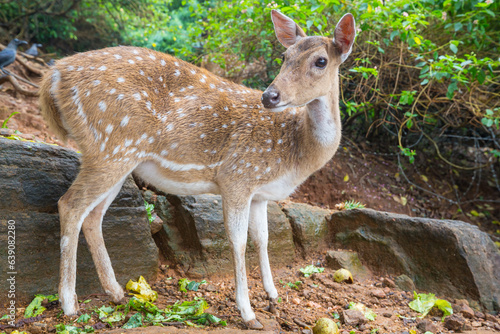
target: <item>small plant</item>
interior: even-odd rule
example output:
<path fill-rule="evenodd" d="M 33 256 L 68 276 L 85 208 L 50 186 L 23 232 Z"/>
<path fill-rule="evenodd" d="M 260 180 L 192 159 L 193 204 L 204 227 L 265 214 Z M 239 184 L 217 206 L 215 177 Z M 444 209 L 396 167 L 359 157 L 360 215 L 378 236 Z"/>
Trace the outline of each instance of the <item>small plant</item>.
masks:
<path fill-rule="evenodd" d="M 3 129 L 7 129 L 8 128 L 7 124 L 12 117 L 17 114 L 19 114 L 19 112 L 12 112 L 4 121 L 1 128 Z"/>
<path fill-rule="evenodd" d="M 322 273 L 324 270 L 325 269 L 321 267 L 317 267 L 313 265 L 309 265 L 304 268 L 300 268 L 300 270 L 304 275 L 306 278 L 310 276 L 311 274 L 316 273 Z"/>
<path fill-rule="evenodd" d="M 300 286 L 304 283 L 301 281 L 297 281 L 293 283 L 294 282 L 289 282 L 285 284 L 281 279 L 280 282 L 282 284 L 284 284 L 283 287 L 287 286 L 291 288 L 292 289 L 299 290 Z"/>
<path fill-rule="evenodd" d="M 154 205 L 149 203 L 145 201 L 144 202 L 145 207 L 147 214 L 149 223 L 151 223 L 154 221 L 154 217 L 153 219 L 152 214 L 154 209 Z"/>
<path fill-rule="evenodd" d="M 360 209 L 366 208 L 365 207 L 365 205 L 359 202 L 355 202 L 354 200 L 344 201 L 344 206 L 345 210 Z"/>

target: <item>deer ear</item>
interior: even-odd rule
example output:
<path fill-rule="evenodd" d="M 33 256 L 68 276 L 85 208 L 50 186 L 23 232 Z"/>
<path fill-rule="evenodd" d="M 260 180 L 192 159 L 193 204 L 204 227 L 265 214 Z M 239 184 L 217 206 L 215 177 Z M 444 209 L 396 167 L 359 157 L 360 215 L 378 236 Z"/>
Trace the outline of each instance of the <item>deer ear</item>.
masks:
<path fill-rule="evenodd" d="M 338 23 L 335 29 L 334 34 L 334 40 L 335 44 L 341 53 L 341 59 L 343 63 L 352 51 L 352 47 L 356 36 L 355 20 L 353 15 L 349 13 L 343 16 Z"/>
<path fill-rule="evenodd" d="M 279 41 L 284 47 L 288 48 L 297 42 L 301 38 L 307 36 L 301 28 L 291 19 L 285 15 L 276 10 L 272 10 L 271 15 L 276 35 Z"/>

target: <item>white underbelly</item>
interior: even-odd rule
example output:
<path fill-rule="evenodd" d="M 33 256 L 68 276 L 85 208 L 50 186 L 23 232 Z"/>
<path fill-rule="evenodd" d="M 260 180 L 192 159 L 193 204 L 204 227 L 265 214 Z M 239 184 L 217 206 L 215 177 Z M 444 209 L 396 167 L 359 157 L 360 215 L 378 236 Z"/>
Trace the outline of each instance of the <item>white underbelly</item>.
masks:
<path fill-rule="evenodd" d="M 273 200 L 275 201 L 284 199 L 288 197 L 295 189 L 300 183 L 297 180 L 294 174 L 290 173 L 285 175 L 280 178 L 262 186 L 254 193 L 253 198 L 255 200 L 261 201 L 262 200 Z"/>
<path fill-rule="evenodd" d="M 215 194 L 219 194 L 219 188 L 217 184 L 213 182 L 204 181 L 190 182 L 181 182 L 172 180 L 161 173 L 162 167 L 158 166 L 158 164 L 152 161 L 148 161 L 140 164 L 134 171 L 135 174 L 145 181 L 166 193 L 178 195 L 196 195 L 210 193 Z"/>

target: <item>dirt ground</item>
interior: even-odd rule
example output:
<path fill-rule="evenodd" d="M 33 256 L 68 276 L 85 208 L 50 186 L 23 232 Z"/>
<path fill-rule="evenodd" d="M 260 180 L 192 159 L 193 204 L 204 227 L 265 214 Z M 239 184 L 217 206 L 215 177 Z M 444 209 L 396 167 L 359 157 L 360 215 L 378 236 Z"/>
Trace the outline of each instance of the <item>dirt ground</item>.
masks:
<path fill-rule="evenodd" d="M 321 317 L 327 317 L 339 322 L 341 333 L 407 333 L 411 333 L 419 327 L 418 332 L 447 333 L 451 331 L 444 327 L 439 314 L 435 313 L 427 316 L 424 322 L 407 305 L 413 298 L 412 293 L 399 290 L 392 285 L 394 277 L 374 277 L 370 280 L 361 282 L 355 279 L 354 284 L 341 284 L 333 282 L 331 269 L 306 279 L 300 272 L 300 268 L 312 263 L 319 266 L 324 264 L 324 254 L 318 254 L 283 268 L 273 268 L 274 280 L 280 294 L 279 317 L 263 310 L 268 303 L 260 281 L 259 268 L 253 268 L 249 274 L 250 298 L 259 318 L 266 326 L 265 330 L 276 333 L 281 332 L 309 333 L 316 320 Z M 352 144 L 348 139 L 344 139 L 338 153 L 325 167 L 312 176 L 291 196 L 292 200 L 330 208 L 348 200 L 359 201 L 369 208 L 418 216 L 463 220 L 478 225 L 499 242 L 498 226 L 491 222 L 500 220 L 500 208 L 472 202 L 462 207 L 460 212 L 457 207 L 430 194 L 425 189 L 447 197 L 453 189 L 446 176 L 449 171 L 443 164 L 430 157 L 420 156 L 414 166 L 405 167 L 404 174 L 398 167 L 396 157 L 369 153 L 377 150 L 376 145 Z M 160 294 L 156 305 L 163 307 L 178 300 L 191 300 L 195 297 L 204 297 L 210 306 L 208 311 L 228 322 L 227 328 L 237 332 L 245 329 L 234 302 L 234 285 L 232 277 L 213 277 L 196 292 L 179 292 L 178 281 L 183 276 L 173 268 L 169 268 L 164 262 L 161 266 L 159 278 L 151 286 Z M 77 150 L 73 143 L 62 143 L 48 130 L 39 112 L 37 99 L 16 94 L 8 83 L 0 85 L 0 121 L 4 120 L 14 111 L 21 112 L 9 121 L 7 130 L 2 130 L 5 136 L 14 133 L 21 138 L 64 146 Z M 18 328 L 31 333 L 55 332 L 55 324 L 70 323 L 76 319 L 61 315 L 60 306 L 55 302 L 49 305 L 42 318 Z M 336 317 L 342 314 L 349 302 L 363 303 L 377 314 L 376 320 L 352 327 Z M 464 318 L 465 328 L 471 333 L 489 333 L 500 330 L 500 317 L 475 312 Z M 82 300 L 91 299 L 89 303 L 81 304 L 82 312 L 91 314 L 93 309 L 111 303 L 105 295 L 80 296 Z M 482 197 L 497 199 L 498 194 L 493 191 L 487 183 L 481 183 L 470 199 Z M 189 328 L 183 324 L 169 326 L 169 333 L 186 333 Z M 123 333 L 128 331 L 112 329 L 101 323 L 97 332 Z M 99 320 L 94 312 L 89 324 L 98 324 Z M 155 329 L 129 332 L 146 333 L 160 333 Z M 472 210 L 489 213 L 486 215 L 469 215 Z M 461 183 L 466 184 L 471 176 L 464 173 Z M 290 287 L 286 283 L 303 282 L 295 289 Z M 458 311 L 460 301 L 450 300 Z M 15 72 L 22 74 L 25 70 L 14 67 Z M 24 309 L 18 309 L 19 320 Z M 13 329 L 5 329 L 8 334 Z M 192 329 L 198 333 L 202 329 Z M 0 321 L 3 326 L 7 321 Z"/>

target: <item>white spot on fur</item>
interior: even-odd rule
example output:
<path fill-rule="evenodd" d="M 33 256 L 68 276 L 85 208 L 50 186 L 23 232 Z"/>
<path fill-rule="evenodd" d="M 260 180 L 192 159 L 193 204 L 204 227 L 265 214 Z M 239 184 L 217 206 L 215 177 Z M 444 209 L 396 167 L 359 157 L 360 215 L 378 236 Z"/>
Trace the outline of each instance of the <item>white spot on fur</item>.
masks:
<path fill-rule="evenodd" d="M 96 86 L 100 84 L 102 82 L 99 80 L 94 80 L 93 82 L 94 86 Z"/>
<path fill-rule="evenodd" d="M 114 155 L 116 155 L 119 151 L 121 146 L 119 145 L 115 147 L 112 153 Z"/>
<path fill-rule="evenodd" d="M 119 77 L 117 80 L 118 83 L 122 83 L 126 81 L 125 80 L 123 77 Z"/>
<path fill-rule="evenodd" d="M 128 63 L 132 64 L 136 64 L 135 63 L 132 59 L 128 59 Z"/>
<path fill-rule="evenodd" d="M 141 100 L 141 97 L 139 93 L 135 93 L 131 96 L 135 97 L 133 98 L 138 101 Z"/>
<path fill-rule="evenodd" d="M 99 67 L 98 70 L 103 71 L 104 71 L 108 68 L 107 67 L 103 65 L 104 66 Z"/>
<path fill-rule="evenodd" d="M 181 74 L 179 70 L 176 70 L 174 73 L 175 76 L 180 76 L 180 74 Z"/>
<path fill-rule="evenodd" d="M 133 142 L 133 140 L 131 139 L 125 139 L 124 143 L 124 147 L 129 147 Z"/>
<path fill-rule="evenodd" d="M 124 94 L 120 94 L 117 96 L 117 100 L 122 100 L 124 98 Z"/>
<path fill-rule="evenodd" d="M 115 87 L 114 89 L 113 87 L 109 92 L 109 94 L 114 94 L 116 91 Z"/>
<path fill-rule="evenodd" d="M 111 124 L 107 125 L 107 126 L 105 130 L 106 133 L 111 134 L 111 131 L 112 133 L 114 127 L 112 126 L 114 125 Z"/>
<path fill-rule="evenodd" d="M 106 111 L 107 106 L 105 101 L 100 101 L 98 105 L 101 111 L 104 112 Z"/>
<path fill-rule="evenodd" d="M 200 138 L 205 138 L 206 136 L 203 132 L 200 136 Z"/>
<path fill-rule="evenodd" d="M 114 57 L 117 59 L 122 59 L 122 56 L 117 54 L 114 54 Z"/>
<path fill-rule="evenodd" d="M 161 59 L 160 62 L 161 65 L 163 66 L 167 65 L 166 64 L 165 60 Z"/>
<path fill-rule="evenodd" d="M 127 114 L 121 121 L 120 125 L 123 127 L 127 125 L 130 119 L 130 118 Z"/>

